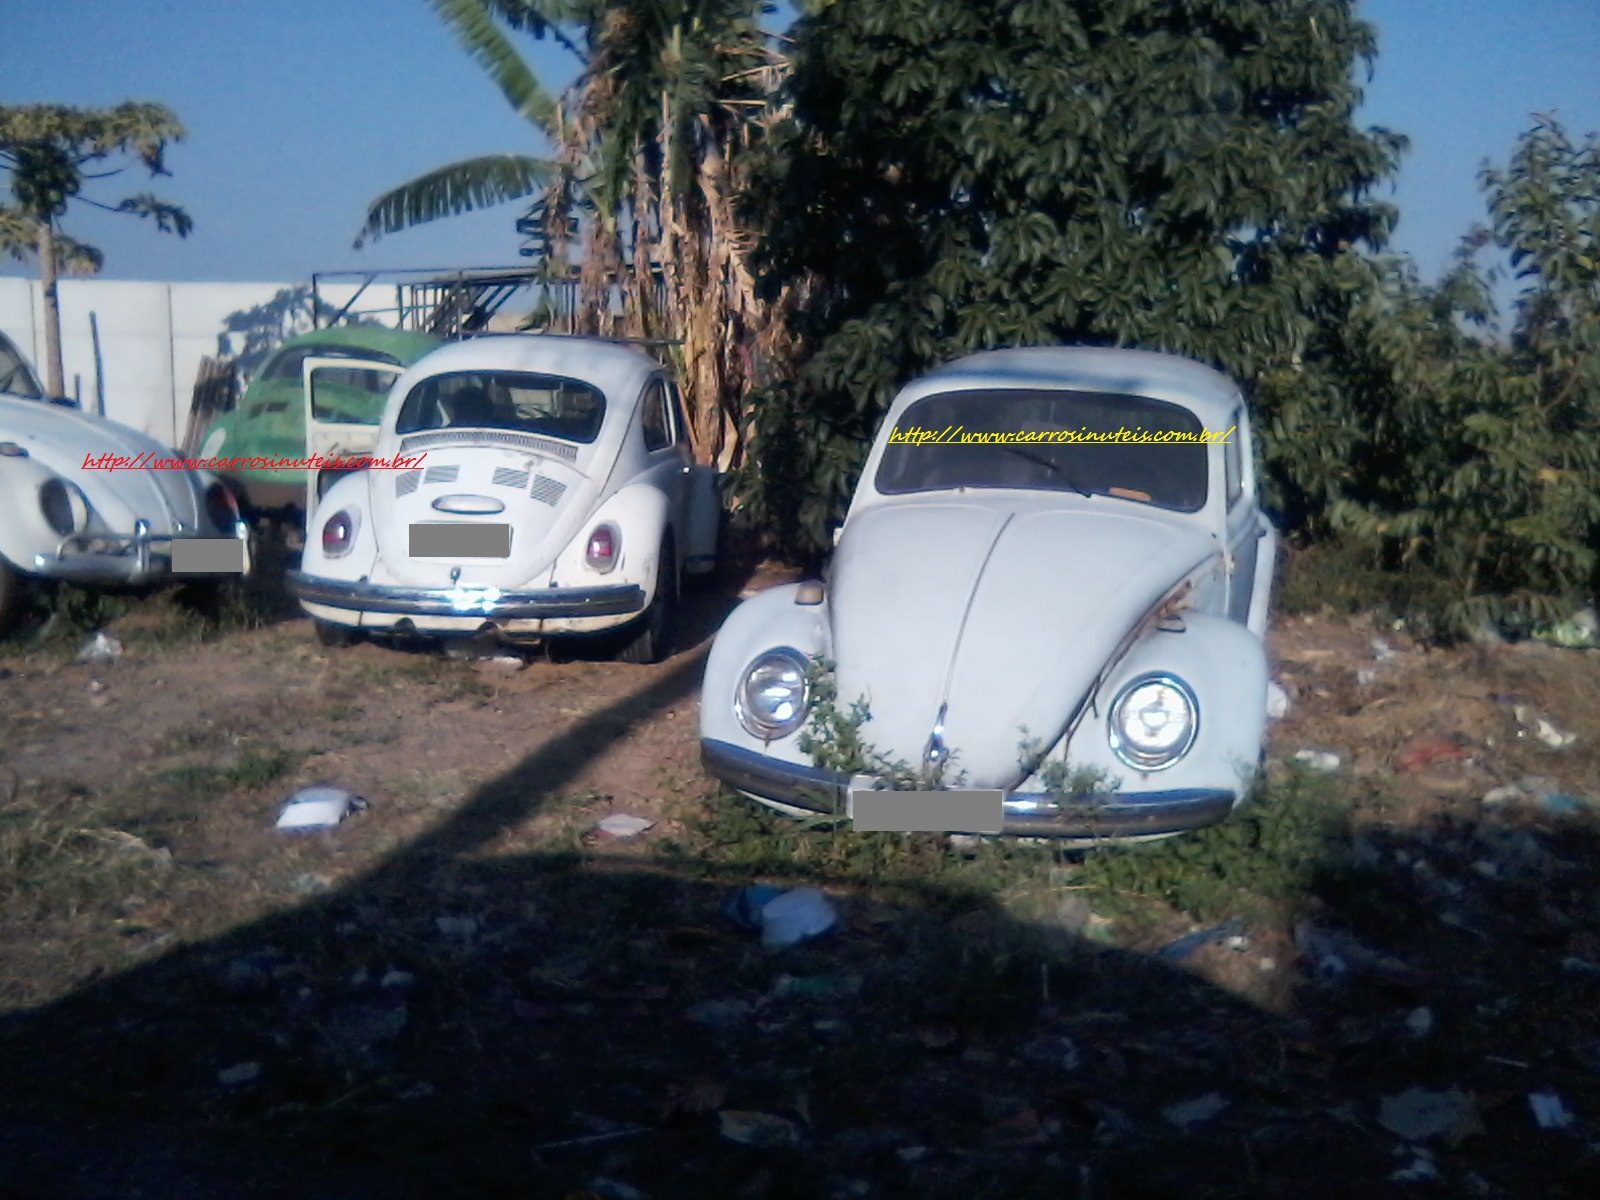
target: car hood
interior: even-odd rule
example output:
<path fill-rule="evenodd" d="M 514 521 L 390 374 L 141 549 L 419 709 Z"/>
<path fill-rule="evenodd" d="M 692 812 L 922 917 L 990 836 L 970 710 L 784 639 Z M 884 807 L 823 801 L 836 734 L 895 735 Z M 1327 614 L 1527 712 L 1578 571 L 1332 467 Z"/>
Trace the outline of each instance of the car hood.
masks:
<path fill-rule="evenodd" d="M 96 514 L 112 532 L 130 533 L 133 519 L 146 519 L 154 532 L 174 532 L 177 522 L 192 530 L 199 526 L 201 500 L 194 473 L 187 470 L 124 469 L 120 470 L 84 469 L 85 457 L 107 453 L 132 459 L 143 455 L 155 459 L 172 459 L 176 453 L 156 440 L 125 425 L 73 409 L 35 401 L 0 399 L 0 440 L 13 440 L 24 446 L 32 458 L 80 486 Z"/>
<path fill-rule="evenodd" d="M 836 556 L 829 593 L 840 702 L 866 698 L 872 716 L 862 734 L 878 752 L 918 767 L 943 708 L 943 739 L 968 787 L 1011 787 L 1025 774 L 1019 743 L 1027 736 L 1052 745 L 1120 643 L 1155 605 L 1218 552 L 1213 537 L 1180 519 L 1129 511 L 1113 500 L 1075 500 L 1044 508 L 1007 500 L 883 505 L 865 510 L 848 523 Z"/>

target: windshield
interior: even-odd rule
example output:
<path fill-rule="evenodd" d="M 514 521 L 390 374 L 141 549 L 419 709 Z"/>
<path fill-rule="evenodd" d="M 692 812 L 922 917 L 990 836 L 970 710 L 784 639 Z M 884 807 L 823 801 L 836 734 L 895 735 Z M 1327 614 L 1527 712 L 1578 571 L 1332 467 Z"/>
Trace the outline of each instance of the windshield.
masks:
<path fill-rule="evenodd" d="M 519 372 L 462 372 L 428 377 L 411 389 L 402 406 L 395 426 L 398 434 L 457 428 L 489 429 L 531 433 L 582 444 L 596 440 L 606 408 L 602 393 L 592 385 L 565 377 Z"/>
<path fill-rule="evenodd" d="M 35 399 L 42 398 L 42 390 L 29 367 L 20 354 L 4 336 L 0 334 L 0 391 L 24 398 Z"/>
<path fill-rule="evenodd" d="M 1170 434 L 1201 435 L 1199 419 L 1181 406 L 1145 397 L 1041 388 L 1037 390 L 967 390 L 929 396 L 909 406 L 889 436 L 924 440 L 891 440 L 885 449 L 875 480 L 878 492 L 892 494 L 961 488 L 1004 488 L 1105 494 L 1190 513 L 1203 507 L 1207 493 L 1208 446 L 1199 442 L 1049 440 L 1066 436 L 1113 435 L 1127 429 L 1129 437 Z"/>

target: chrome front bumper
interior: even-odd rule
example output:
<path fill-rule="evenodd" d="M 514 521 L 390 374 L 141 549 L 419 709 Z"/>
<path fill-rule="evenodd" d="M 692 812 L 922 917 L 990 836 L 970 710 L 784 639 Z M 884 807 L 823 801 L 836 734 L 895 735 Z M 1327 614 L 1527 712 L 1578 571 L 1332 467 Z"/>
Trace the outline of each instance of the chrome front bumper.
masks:
<path fill-rule="evenodd" d="M 1228 789 L 1172 789 L 1161 791 L 1117 794 L 1076 801 L 1048 793 L 1007 793 L 1003 801 L 1003 833 L 1036 837 L 1117 838 L 1151 836 L 1183 832 L 1213 824 L 1225 818 L 1234 806 L 1236 794 Z M 785 762 L 721 740 L 702 739 L 702 761 L 709 772 L 739 792 L 786 806 L 820 814 L 844 816 L 851 778 L 815 767 Z"/>
<path fill-rule="evenodd" d="M 170 534 L 151 534 L 148 521 L 138 520 L 132 534 L 79 533 L 62 538 L 54 552 L 34 555 L 32 571 L 44 577 L 78 583 L 106 585 L 137 585 L 174 578 L 204 578 L 210 575 L 249 574 L 251 567 L 249 527 L 243 520 L 235 522 L 231 537 L 214 538 L 192 533 Z M 237 541 L 243 544 L 242 572 L 172 572 L 171 549 L 176 542 Z"/>
<path fill-rule="evenodd" d="M 645 595 L 639 585 L 615 585 L 580 588 L 550 588 L 522 591 L 460 585 L 444 588 L 426 588 L 335 580 L 292 570 L 285 574 L 289 591 L 302 602 L 357 612 L 373 612 L 399 616 L 470 617 L 511 620 L 575 618 L 634 614 L 645 609 Z"/>

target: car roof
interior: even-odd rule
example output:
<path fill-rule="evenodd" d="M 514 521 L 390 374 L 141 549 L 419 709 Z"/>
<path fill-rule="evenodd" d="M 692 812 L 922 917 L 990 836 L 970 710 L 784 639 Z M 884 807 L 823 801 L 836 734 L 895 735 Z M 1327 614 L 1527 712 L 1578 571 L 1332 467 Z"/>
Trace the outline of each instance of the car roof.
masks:
<path fill-rule="evenodd" d="M 534 333 L 512 334 L 480 335 L 437 349 L 411 373 L 416 378 L 461 371 L 501 370 L 557 375 L 592 383 L 611 401 L 632 401 L 649 377 L 665 369 L 660 362 L 631 343 L 604 338 Z"/>
<path fill-rule="evenodd" d="M 998 390 L 1054 388 L 1143 396 L 1175 402 L 1189 408 L 1207 428 L 1226 429 L 1239 402 L 1239 387 L 1225 375 L 1199 362 L 1173 354 L 1118 348 L 1061 346 L 1001 349 L 971 354 L 940 367 L 905 386 L 891 407 L 890 414 L 896 420 L 908 405 L 928 395 L 955 390 Z"/>
<path fill-rule="evenodd" d="M 381 326 L 347 324 L 326 327 L 285 339 L 278 348 L 278 352 L 300 346 L 341 346 L 389 353 L 406 365 L 444 344 L 442 339 L 432 334 L 413 330 L 399 330 Z"/>

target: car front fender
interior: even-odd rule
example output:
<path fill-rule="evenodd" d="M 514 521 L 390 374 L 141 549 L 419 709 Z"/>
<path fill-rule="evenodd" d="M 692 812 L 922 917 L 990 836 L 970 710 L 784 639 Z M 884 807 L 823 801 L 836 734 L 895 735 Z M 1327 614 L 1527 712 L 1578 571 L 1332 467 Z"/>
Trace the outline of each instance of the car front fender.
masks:
<path fill-rule="evenodd" d="M 1155 629 L 1136 644 L 1105 680 L 1065 746 L 1058 743 L 1051 752 L 1052 759 L 1064 756 L 1071 767 L 1097 769 L 1118 782 L 1122 791 L 1153 789 L 1229 789 L 1241 797 L 1256 773 L 1265 734 L 1265 697 L 1268 668 L 1264 643 L 1243 625 L 1221 616 L 1183 612 L 1181 632 Z M 1150 772 L 1131 767 L 1117 757 L 1109 742 L 1111 710 L 1123 689 L 1140 677 L 1154 674 L 1174 675 L 1193 691 L 1199 714 L 1196 737 L 1188 753 L 1168 767 Z M 1038 785 L 1037 777 L 1021 786 L 1028 791 Z"/>
<path fill-rule="evenodd" d="M 62 539 L 45 519 L 38 500 L 39 490 L 48 480 L 59 477 L 71 481 L 35 458 L 0 457 L 0 556 L 21 571 L 31 572 L 35 554 L 54 552 Z"/>
<path fill-rule="evenodd" d="M 734 693 L 751 661 L 762 652 L 787 646 L 813 659 L 831 656 L 827 601 L 817 604 L 796 604 L 801 584 L 788 584 L 765 590 L 737 607 L 717 633 L 708 656 L 701 698 L 700 730 L 702 739 L 719 741 L 773 755 L 794 763 L 809 763 L 809 758 L 798 747 L 800 731 L 766 744 L 744 728 L 734 713 Z"/>

